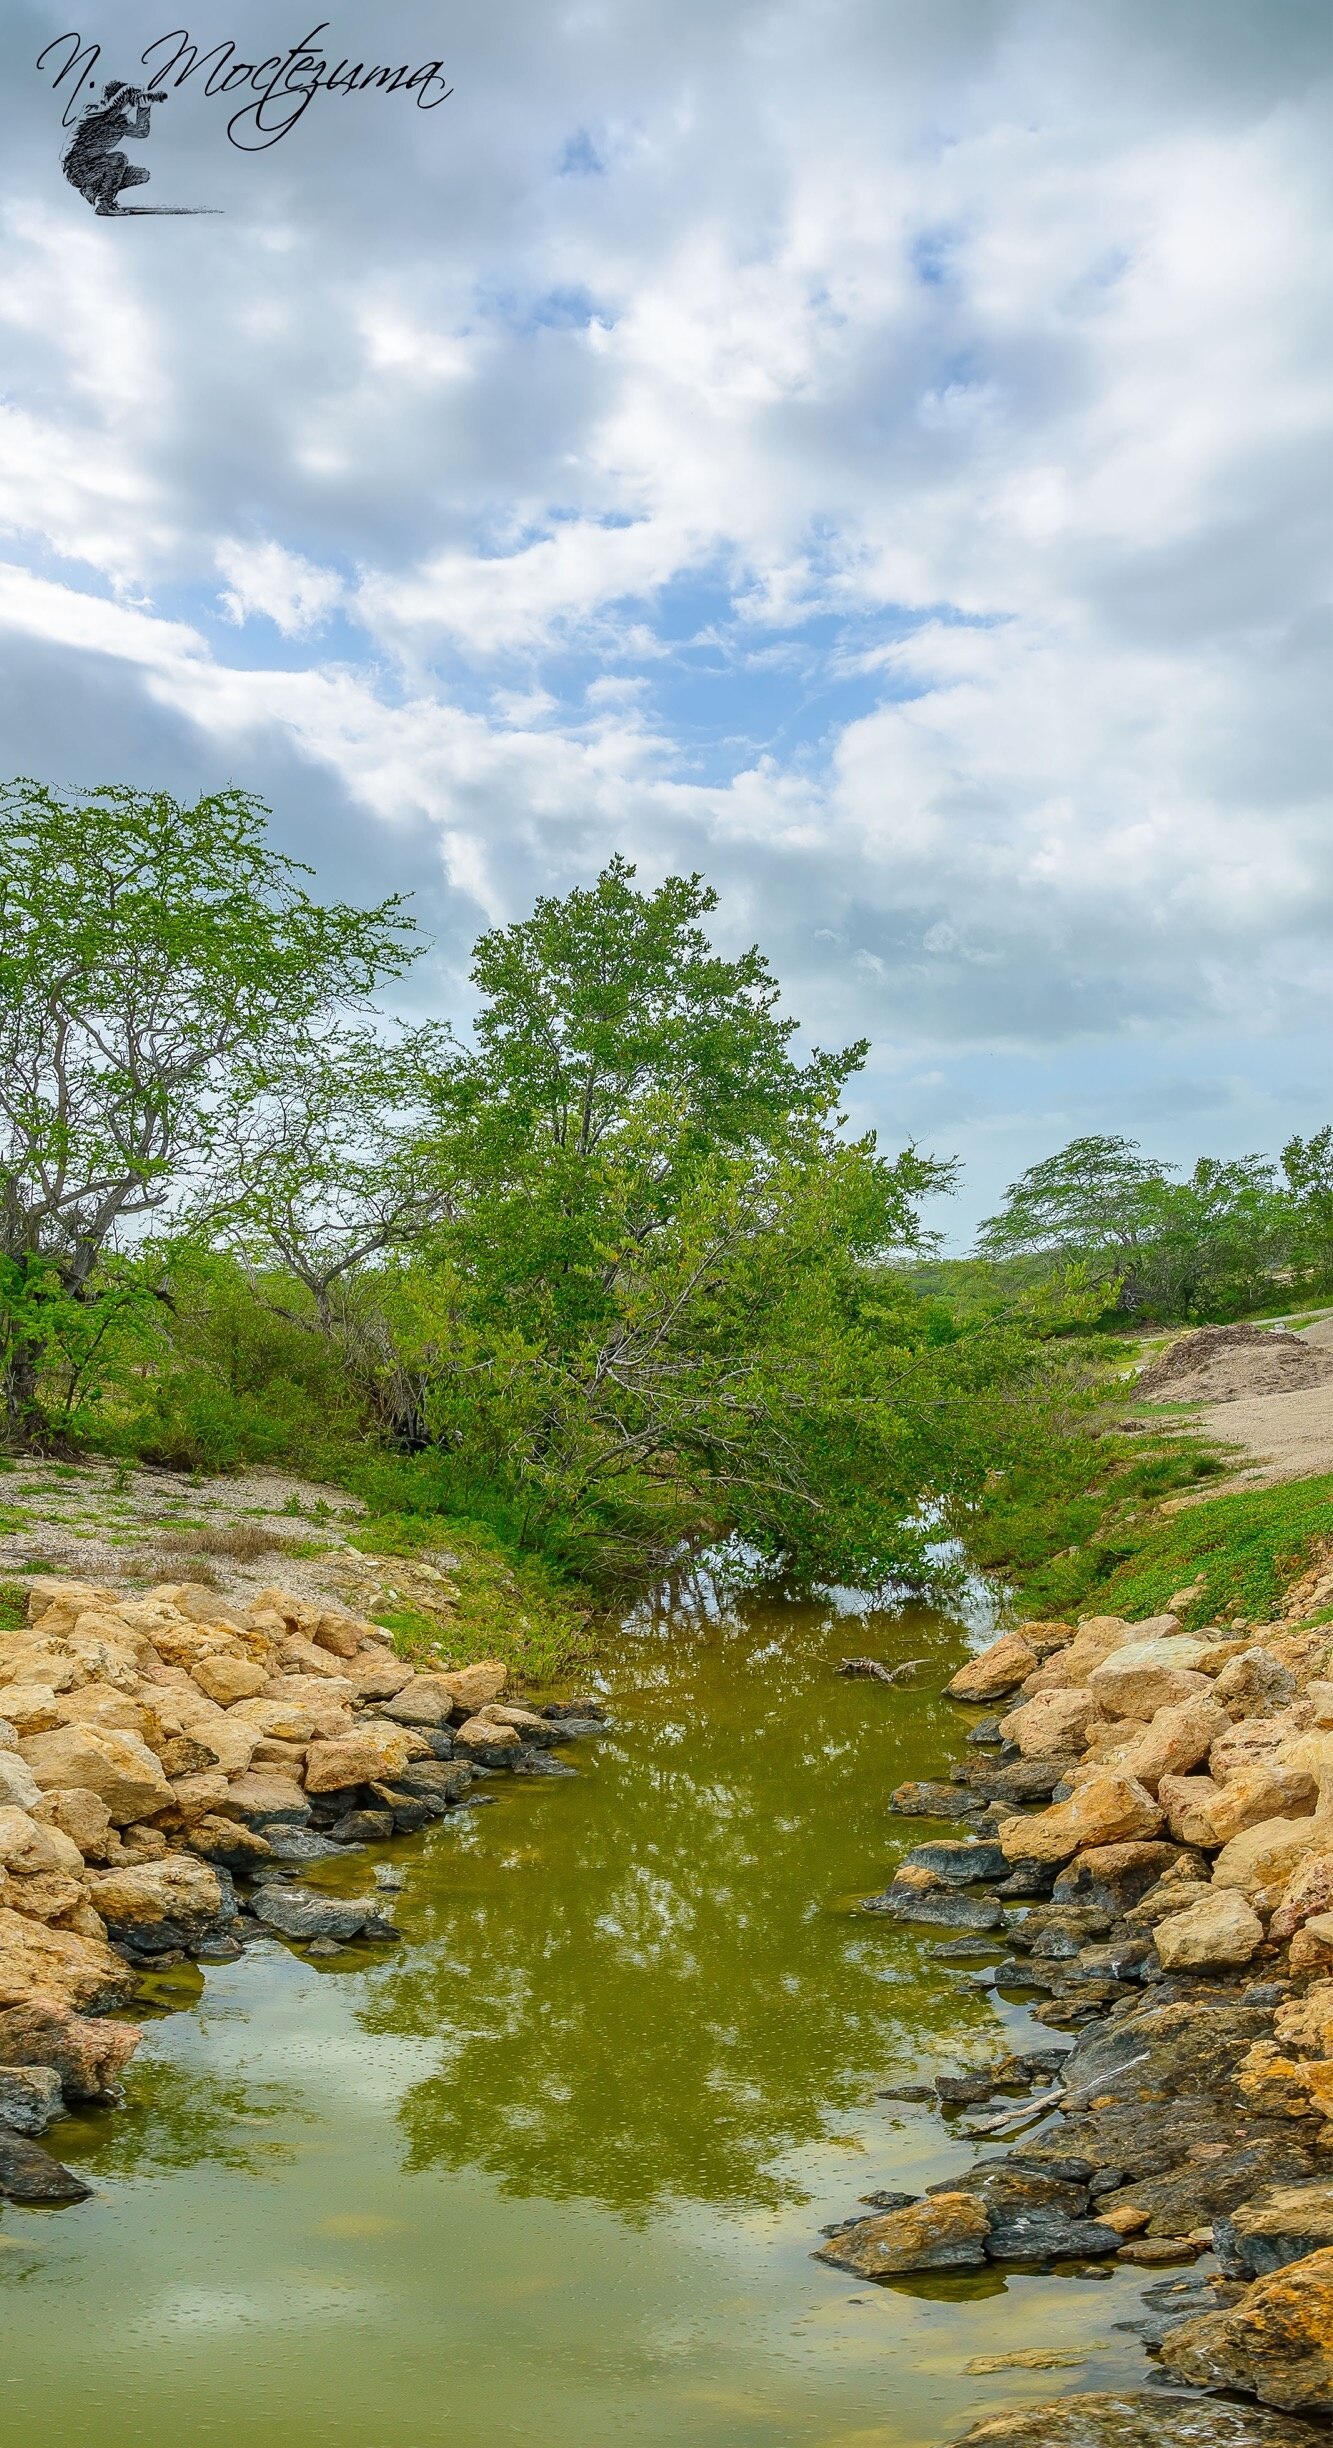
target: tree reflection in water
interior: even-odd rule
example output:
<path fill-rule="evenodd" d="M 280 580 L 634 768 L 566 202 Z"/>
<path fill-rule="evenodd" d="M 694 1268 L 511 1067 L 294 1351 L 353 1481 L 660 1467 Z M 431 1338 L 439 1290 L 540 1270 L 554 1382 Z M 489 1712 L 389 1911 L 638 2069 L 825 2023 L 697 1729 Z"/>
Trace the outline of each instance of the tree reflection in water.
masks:
<path fill-rule="evenodd" d="M 886 1796 L 900 1778 L 937 1771 L 958 1726 L 936 1695 L 963 1651 L 958 1624 L 924 1612 L 849 1619 L 826 1607 L 749 1603 L 720 1617 L 678 1602 L 641 1615 L 618 1646 L 607 1679 L 615 1732 L 577 1752 L 581 1781 L 495 1789 L 503 1806 L 439 1831 L 412 1873 L 411 1947 L 377 1979 L 363 2018 L 368 2029 L 437 2040 L 440 2069 L 407 2093 L 401 2111 L 412 2165 L 481 2168 L 513 2195 L 592 2198 L 634 2219 L 676 2199 L 744 2209 L 801 2197 L 781 2155 L 833 2131 L 832 2112 L 849 2108 L 936 2029 L 964 2042 L 990 2018 L 981 1998 L 958 1994 L 921 1960 L 931 1937 L 855 1916 L 851 1899 L 881 1882 L 890 1861 L 934 1827 L 884 1818 Z M 928 1659 L 914 1686 L 889 1688 L 833 1672 L 846 1652 Z"/>

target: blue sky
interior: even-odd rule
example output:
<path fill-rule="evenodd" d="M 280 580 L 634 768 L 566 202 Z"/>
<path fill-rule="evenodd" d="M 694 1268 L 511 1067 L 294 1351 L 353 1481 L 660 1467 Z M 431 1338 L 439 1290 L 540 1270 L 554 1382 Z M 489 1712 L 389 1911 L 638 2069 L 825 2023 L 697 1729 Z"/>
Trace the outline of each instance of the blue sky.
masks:
<path fill-rule="evenodd" d="M 241 780 L 271 801 L 278 833 L 338 893 L 412 889 L 435 944 L 409 992 L 465 1020 L 473 936 L 625 851 L 646 878 L 698 866 L 721 891 L 720 937 L 765 944 L 811 1037 L 872 1039 L 857 1117 L 965 1161 L 948 1229 L 960 1244 L 1016 1171 L 1080 1131 L 1122 1129 L 1168 1159 L 1269 1147 L 1327 1118 L 1333 856 L 1328 808 L 1329 90 L 1333 26 L 1322 0 L 773 0 L 389 1 L 330 21 L 333 58 L 373 21 L 376 60 L 445 58 L 454 93 L 431 113 L 399 97 L 318 95 L 292 135 L 257 156 L 228 145 L 224 104 L 189 86 L 157 111 L 140 199 L 218 206 L 217 219 L 99 220 L 60 176 L 59 104 L 32 63 L 68 22 L 61 5 L 15 0 L 0 41 L 0 760 L 62 780 L 121 777 L 185 792 Z M 206 5 L 190 30 L 260 59 L 307 30 L 277 5 Z M 171 13 L 125 0 L 82 10 L 106 74 L 127 76 Z"/>

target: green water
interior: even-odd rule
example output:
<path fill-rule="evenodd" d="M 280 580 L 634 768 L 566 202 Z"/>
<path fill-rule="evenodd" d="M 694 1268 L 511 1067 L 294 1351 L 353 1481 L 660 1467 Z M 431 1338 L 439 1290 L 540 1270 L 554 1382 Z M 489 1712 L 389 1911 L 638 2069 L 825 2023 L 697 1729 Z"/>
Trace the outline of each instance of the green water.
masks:
<path fill-rule="evenodd" d="M 550 2448 L 926 2448 L 992 2409 L 1077 2388 L 1144 2382 L 1149 2366 L 1112 2323 L 1137 2311 L 1135 2279 L 972 2276 L 865 2286 L 810 2260 L 818 2228 L 885 2184 L 920 2189 L 976 2155 L 933 2111 L 876 2101 L 876 2085 L 990 2056 L 1027 2018 L 946 1978 L 927 1954 L 931 1938 L 853 1913 L 923 1827 L 885 1818 L 884 1799 L 900 1777 L 936 1770 L 957 1730 L 937 1692 L 965 1646 L 961 1629 L 929 1616 L 841 1621 L 832 1609 L 788 1607 L 717 1621 L 688 1611 L 626 1631 L 601 1676 L 615 1731 L 577 1749 L 578 1780 L 491 1783 L 497 1801 L 391 1849 L 409 1884 L 395 1905 L 403 1946 L 319 1964 L 266 1940 L 233 1966 L 175 1975 L 129 2075 L 130 2110 L 61 2124 L 51 2139 L 96 2185 L 95 2200 L 63 2214 L 6 2210 L 0 2225 L 0 2441 L 62 2448 L 167 2448 L 182 2440 L 249 2448 L 470 2448 L 516 2439 Z M 917 1691 L 837 1678 L 834 1661 L 863 1650 L 929 1658 Z M 969 2357 L 1036 2346 L 1086 2354 L 1078 2370 L 967 2375 Z M 361 1889 L 370 1871 L 355 1859 L 324 1873 L 327 1884 Z"/>

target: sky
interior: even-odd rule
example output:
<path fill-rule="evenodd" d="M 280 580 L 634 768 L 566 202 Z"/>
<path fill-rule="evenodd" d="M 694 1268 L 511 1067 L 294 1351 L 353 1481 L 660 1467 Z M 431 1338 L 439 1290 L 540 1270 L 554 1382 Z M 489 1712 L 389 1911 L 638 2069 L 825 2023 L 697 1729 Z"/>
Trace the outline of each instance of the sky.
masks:
<path fill-rule="evenodd" d="M 1332 484 L 1329 260 L 1333 17 L 1326 0 L 398 0 L 341 8 L 317 40 L 328 62 L 443 70 L 414 92 L 320 90 L 264 150 L 240 66 L 286 55 L 320 23 L 315 8 L 176 0 L 8 0 L 0 27 L 0 768 L 63 783 L 123 780 L 184 796 L 238 782 L 270 803 L 277 840 L 341 897 L 411 891 L 431 941 L 406 1003 L 467 1021 L 472 940 L 625 853 L 643 881 L 699 868 L 719 892 L 718 941 L 764 946 L 811 1041 L 872 1040 L 854 1119 L 963 1164 L 961 1192 L 934 1219 L 960 1248 L 1018 1171 L 1083 1132 L 1121 1131 L 1167 1161 L 1268 1149 L 1333 1117 L 1328 552 Z M 141 53 L 176 27 L 238 76 L 233 94 L 203 92 L 207 63 L 156 106 L 133 202 L 195 208 L 189 216 L 98 217 L 61 172 L 63 34 L 102 46 L 90 76 L 142 81 Z"/>

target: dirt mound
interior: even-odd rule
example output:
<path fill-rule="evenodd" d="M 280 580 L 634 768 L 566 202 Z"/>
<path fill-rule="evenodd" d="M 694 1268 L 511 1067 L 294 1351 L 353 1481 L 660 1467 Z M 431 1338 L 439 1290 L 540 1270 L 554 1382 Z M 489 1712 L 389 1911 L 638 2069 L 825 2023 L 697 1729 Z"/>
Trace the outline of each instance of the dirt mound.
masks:
<path fill-rule="evenodd" d="M 1136 1398 L 1156 1401 L 1224 1403 L 1249 1397 L 1309 1390 L 1333 1382 L 1333 1352 L 1317 1348 L 1291 1332 L 1248 1324 L 1200 1328 L 1185 1334 L 1140 1374 L 1135 1387 Z"/>

